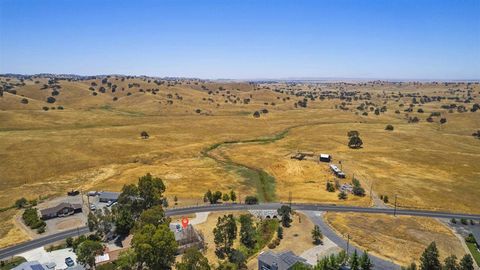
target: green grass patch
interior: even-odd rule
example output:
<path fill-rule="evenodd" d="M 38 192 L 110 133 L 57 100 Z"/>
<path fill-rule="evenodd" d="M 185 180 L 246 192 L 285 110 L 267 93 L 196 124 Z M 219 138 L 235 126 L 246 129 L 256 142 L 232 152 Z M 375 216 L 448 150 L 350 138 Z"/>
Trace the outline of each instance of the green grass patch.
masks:
<path fill-rule="evenodd" d="M 470 251 L 473 256 L 474 260 L 475 260 L 477 265 L 480 266 L 480 252 L 479 252 L 475 243 L 466 242 L 467 245 Z"/>
<path fill-rule="evenodd" d="M 13 268 L 19 265 L 24 262 L 26 262 L 26 259 L 22 257 L 15 257 L 9 260 L 3 261 L 0 262 L 0 270 L 8 270 Z"/>
<path fill-rule="evenodd" d="M 231 169 L 233 167 L 240 176 L 245 179 L 247 185 L 256 187 L 257 196 L 260 202 L 270 202 L 275 201 L 276 196 L 275 193 L 275 178 L 262 170 L 256 170 L 243 166 L 233 165 L 231 165 Z"/>
<path fill-rule="evenodd" d="M 96 267 L 97 270 L 115 270 L 116 268 L 115 264 L 111 263 L 107 263 L 105 264 L 104 264 L 97 266 Z"/>

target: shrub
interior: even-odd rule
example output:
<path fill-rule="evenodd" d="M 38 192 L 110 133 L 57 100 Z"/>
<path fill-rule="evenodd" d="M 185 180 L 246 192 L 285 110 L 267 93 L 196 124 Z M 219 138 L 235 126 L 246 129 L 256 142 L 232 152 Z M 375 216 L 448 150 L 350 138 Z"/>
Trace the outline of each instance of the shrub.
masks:
<path fill-rule="evenodd" d="M 460 219 L 462 220 L 460 220 L 463 225 L 468 225 L 467 219 L 463 218 Z"/>
<path fill-rule="evenodd" d="M 247 196 L 245 199 L 245 204 L 251 205 L 258 204 L 258 198 L 255 196 Z"/>
<path fill-rule="evenodd" d="M 389 124 L 388 124 L 385 129 L 386 130 L 391 131 L 395 130 L 394 129 L 393 125 Z"/>
<path fill-rule="evenodd" d="M 389 199 L 387 195 L 384 195 L 383 198 L 384 203 L 388 203 L 389 201 Z"/>
<path fill-rule="evenodd" d="M 260 113 L 257 111 L 256 110 L 253 114 L 253 115 L 255 118 L 259 118 L 260 117 Z"/>
<path fill-rule="evenodd" d="M 457 222 L 455 218 L 453 218 L 449 221 L 451 221 L 451 223 L 456 224 Z"/>
<path fill-rule="evenodd" d="M 23 197 L 21 198 L 17 200 L 16 199 L 15 206 L 15 207 L 19 208 L 19 209 L 24 207 L 27 203 L 27 199 L 26 199 Z"/>
<path fill-rule="evenodd" d="M 50 109 L 46 106 L 45 106 L 41 108 L 45 111 L 48 111 Z"/>
<path fill-rule="evenodd" d="M 47 100 L 48 103 L 55 103 L 56 99 L 53 97 L 48 97 Z"/>
<path fill-rule="evenodd" d="M 22 104 L 28 104 L 29 103 L 28 99 L 24 98 L 22 98 L 21 101 Z"/>

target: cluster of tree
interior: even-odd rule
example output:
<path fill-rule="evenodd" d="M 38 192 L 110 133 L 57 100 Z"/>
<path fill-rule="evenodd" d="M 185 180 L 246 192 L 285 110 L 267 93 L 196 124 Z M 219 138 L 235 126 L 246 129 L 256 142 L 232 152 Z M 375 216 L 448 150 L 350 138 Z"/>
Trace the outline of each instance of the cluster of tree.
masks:
<path fill-rule="evenodd" d="M 359 196 L 365 196 L 365 190 L 361 185 L 360 181 L 358 179 L 354 178 L 352 179 L 353 187 L 352 191 L 354 195 Z"/>
<path fill-rule="evenodd" d="M 359 136 L 359 132 L 357 131 L 349 131 L 347 134 L 347 135 L 349 139 L 348 146 L 351 148 L 356 149 L 361 148 L 361 147 L 363 144 L 363 142 Z"/>
<path fill-rule="evenodd" d="M 465 255 L 458 263 L 457 258 L 454 254 L 445 259 L 443 265 L 440 261 L 439 256 L 439 252 L 434 241 L 424 251 L 420 258 L 420 270 L 474 270 L 473 260 L 470 254 Z M 406 267 L 402 267 L 402 270 L 417 270 L 417 264 L 413 263 Z"/>
<path fill-rule="evenodd" d="M 358 255 L 356 249 L 351 256 L 348 256 L 345 251 L 339 252 L 341 253 L 331 255 L 318 260 L 316 265 L 312 267 L 306 265 L 299 262 L 294 265 L 292 269 L 295 270 L 336 270 L 345 269 L 345 266 L 348 266 L 348 269 L 355 270 L 369 270 L 373 269 L 373 264 L 367 252 L 365 250 L 362 255 Z"/>
<path fill-rule="evenodd" d="M 216 204 L 218 203 L 220 199 L 224 202 L 227 202 L 231 200 L 231 202 L 235 202 L 237 199 L 236 193 L 232 190 L 228 193 L 222 193 L 221 191 L 217 191 L 213 192 L 210 190 L 208 190 L 204 195 L 204 202 L 209 202 L 212 204 Z"/>
<path fill-rule="evenodd" d="M 15 201 L 14 206 L 18 209 L 30 207 L 38 205 L 37 204 L 37 200 L 35 199 L 31 200 L 27 200 L 27 199 L 23 197 Z"/>
<path fill-rule="evenodd" d="M 257 197 L 252 195 L 250 195 L 245 197 L 245 204 L 250 205 L 258 204 L 259 201 Z"/>
<path fill-rule="evenodd" d="M 25 224 L 32 229 L 36 229 L 38 233 L 42 233 L 45 232 L 46 224 L 43 220 L 41 220 L 38 214 L 38 212 L 36 208 L 26 208 L 22 215 L 22 218 Z"/>
<path fill-rule="evenodd" d="M 165 186 L 163 182 L 160 178 L 154 177 L 149 173 L 139 178 L 138 185 L 133 184 L 124 186 L 118 200 L 117 205 L 113 207 L 111 212 L 107 210 L 100 211 L 96 211 L 94 215 L 89 215 L 88 225 L 91 230 L 95 231 L 95 235 L 100 238 L 112 233 L 113 227 L 117 235 L 126 235 L 133 232 L 132 249 L 122 254 L 116 264 L 117 269 L 170 269 L 175 261 L 175 257 L 178 245 L 172 232 L 169 227 L 170 219 L 165 217 L 163 206 L 165 202 L 163 195 L 165 191 Z M 94 261 L 85 261 L 84 265 L 88 265 L 94 268 Z"/>
<path fill-rule="evenodd" d="M 229 259 L 221 264 L 218 269 L 246 269 L 246 256 L 242 252 L 238 250 L 233 248 L 234 241 L 237 237 L 237 225 L 234 216 L 231 214 L 218 218 L 216 226 L 213 231 L 214 237 L 214 242 L 216 246 L 215 252 L 218 257 L 222 259 Z M 242 232 L 241 237 L 244 237 L 240 240 L 250 245 L 252 240 L 246 233 L 246 227 Z M 248 223 L 247 218 L 243 218 L 244 225 L 249 226 L 245 223 Z"/>
<path fill-rule="evenodd" d="M 467 219 L 463 218 L 460 219 L 461 224 L 466 225 L 468 225 L 469 223 Z M 458 221 L 454 218 L 453 217 L 450 221 L 451 223 L 456 224 L 457 222 Z M 470 220 L 470 226 L 471 225 L 475 225 L 475 224 L 474 220 Z"/>

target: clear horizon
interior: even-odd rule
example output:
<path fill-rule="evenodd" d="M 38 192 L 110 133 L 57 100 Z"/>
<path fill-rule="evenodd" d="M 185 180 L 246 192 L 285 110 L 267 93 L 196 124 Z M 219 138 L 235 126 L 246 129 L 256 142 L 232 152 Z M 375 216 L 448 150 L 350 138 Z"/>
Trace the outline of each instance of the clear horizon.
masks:
<path fill-rule="evenodd" d="M 34 74 L 43 73 L 88 75 L 107 74 L 144 75 L 158 77 L 191 77 L 206 79 L 252 80 L 283 80 L 303 78 L 330 79 L 435 80 L 480 80 L 480 1 L 471 0 L 461 1 L 382 1 L 378 0 L 362 1 L 346 0 L 332 1 L 212 1 L 111 1 L 53 1 L 1 0 L 0 5 L 0 73 Z"/>

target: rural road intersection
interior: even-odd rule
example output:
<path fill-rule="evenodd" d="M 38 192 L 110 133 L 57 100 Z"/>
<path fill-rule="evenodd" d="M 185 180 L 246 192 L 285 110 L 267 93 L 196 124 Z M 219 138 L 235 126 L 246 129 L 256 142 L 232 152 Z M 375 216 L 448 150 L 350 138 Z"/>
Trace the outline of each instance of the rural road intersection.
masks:
<path fill-rule="evenodd" d="M 323 221 L 315 212 L 321 211 L 344 212 L 387 214 L 394 215 L 394 209 L 388 208 L 375 208 L 351 206 L 343 206 L 320 204 L 301 204 L 291 203 L 292 209 L 305 212 L 314 223 L 320 226 L 325 236 L 329 238 L 339 246 L 345 250 L 347 245 L 345 240 L 339 236 L 327 225 Z M 75 237 L 89 232 L 88 227 L 85 226 L 36 239 L 3 249 L 0 249 L 0 260 L 8 258 L 20 253 L 56 242 L 71 237 Z M 184 215 L 202 212 L 224 211 L 247 210 L 267 210 L 278 209 L 284 203 L 263 203 L 257 205 L 235 204 L 229 204 L 207 205 L 169 209 L 165 212 L 167 216 L 173 216 Z M 463 218 L 476 220 L 480 220 L 480 215 L 418 210 L 397 209 L 395 214 L 400 215 L 420 216 L 436 218 Z M 399 269 L 398 265 L 396 265 L 390 262 L 370 255 L 374 264 L 380 269 Z M 353 252 L 356 248 L 350 245 L 349 252 Z M 356 252 L 362 253 L 361 249 Z"/>

